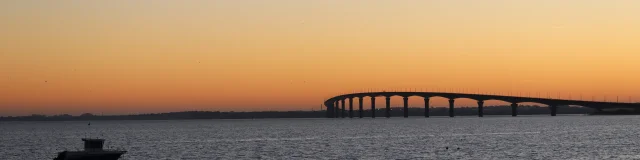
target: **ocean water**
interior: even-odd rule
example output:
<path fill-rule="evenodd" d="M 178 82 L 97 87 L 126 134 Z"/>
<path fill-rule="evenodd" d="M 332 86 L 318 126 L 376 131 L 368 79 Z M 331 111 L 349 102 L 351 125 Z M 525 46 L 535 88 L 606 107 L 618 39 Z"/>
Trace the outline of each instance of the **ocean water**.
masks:
<path fill-rule="evenodd" d="M 20 160 L 53 159 L 58 151 L 79 149 L 83 146 L 80 138 L 89 136 L 107 138 L 106 146 L 128 150 L 122 159 L 132 160 L 181 159 L 640 159 L 640 116 L 597 116 L 565 115 L 554 117 L 541 115 L 515 117 L 505 116 L 480 118 L 476 117 L 440 117 L 424 118 L 418 117 L 406 118 L 320 119 L 261 119 L 239 120 L 178 120 L 156 121 L 93 121 L 89 127 L 86 122 L 77 121 L 69 122 L 0 122 L 0 160 Z"/>

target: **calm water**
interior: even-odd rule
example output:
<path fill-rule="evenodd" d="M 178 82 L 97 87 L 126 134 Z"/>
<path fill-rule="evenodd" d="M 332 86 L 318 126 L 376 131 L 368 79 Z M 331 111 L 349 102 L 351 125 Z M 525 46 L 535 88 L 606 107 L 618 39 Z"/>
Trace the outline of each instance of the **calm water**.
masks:
<path fill-rule="evenodd" d="M 6 160 L 17 159 L 52 159 L 56 153 L 65 149 L 81 148 L 82 144 L 79 139 L 88 135 L 106 137 L 108 146 L 117 146 L 130 151 L 122 158 L 130 160 L 161 159 L 640 159 L 640 116 L 522 116 L 520 117 L 487 117 L 425 118 L 329 119 L 279 119 L 257 120 L 195 120 L 173 121 L 94 121 L 89 129 L 86 122 L 0 122 L 0 159 Z"/>

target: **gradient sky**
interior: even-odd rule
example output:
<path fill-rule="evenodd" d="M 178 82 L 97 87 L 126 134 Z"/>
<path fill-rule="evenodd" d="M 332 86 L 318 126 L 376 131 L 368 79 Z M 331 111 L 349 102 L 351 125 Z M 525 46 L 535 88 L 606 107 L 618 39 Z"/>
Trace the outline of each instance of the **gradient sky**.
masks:
<path fill-rule="evenodd" d="M 39 114 L 77 114 L 86 112 L 108 114 L 145 113 L 193 110 L 226 111 L 303 110 L 319 109 L 325 99 L 338 94 L 372 88 L 387 90 L 413 88 L 436 90 L 461 90 L 506 94 L 527 94 L 578 99 L 581 94 L 584 99 L 615 100 L 618 95 L 621 101 L 640 101 L 640 0 L 481 0 L 190 0 L 184 1 L 162 0 L 123 0 L 101 1 L 67 0 L 54 1 L 36 0 L 2 0 L 0 6 L 0 116 Z M 475 106 L 475 100 L 460 100 L 457 106 Z M 411 106 L 422 106 L 422 99 L 411 98 Z M 447 100 L 434 98 L 433 105 L 444 106 Z M 402 102 L 400 97 L 393 97 L 393 104 L 399 106 Z"/>

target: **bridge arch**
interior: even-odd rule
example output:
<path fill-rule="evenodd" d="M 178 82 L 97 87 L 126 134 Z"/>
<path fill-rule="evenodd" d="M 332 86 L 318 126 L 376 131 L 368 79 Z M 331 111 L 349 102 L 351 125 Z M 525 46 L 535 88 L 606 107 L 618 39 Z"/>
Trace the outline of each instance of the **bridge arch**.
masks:
<path fill-rule="evenodd" d="M 432 98 L 440 98 L 447 99 L 451 99 L 451 97 L 449 97 L 442 95 L 430 95 L 426 96 L 423 96 L 429 98 L 431 99 Z"/>
<path fill-rule="evenodd" d="M 361 93 L 356 96 L 361 97 L 362 97 L 362 104 L 358 103 L 357 102 L 358 110 L 358 117 L 362 118 L 364 117 L 368 117 L 375 118 L 378 116 L 382 115 L 380 111 L 383 111 L 385 107 L 385 95 L 381 93 Z M 362 111 L 359 110 L 360 105 L 362 105 Z"/>
<path fill-rule="evenodd" d="M 541 102 L 535 102 L 531 101 L 533 102 L 523 101 L 525 102 L 516 102 L 520 105 L 529 105 L 544 106 L 548 107 L 551 105 Z"/>
<path fill-rule="evenodd" d="M 456 98 L 452 98 L 457 101 L 460 100 L 471 100 L 475 102 L 476 101 L 481 101 L 475 98 L 469 97 L 454 97 Z"/>
<path fill-rule="evenodd" d="M 497 102 L 501 103 L 503 102 L 507 104 L 505 105 L 509 105 L 513 103 L 514 102 L 512 102 L 508 100 L 501 99 L 495 98 L 488 98 L 490 99 L 485 99 L 482 101 L 489 102 Z"/>
<path fill-rule="evenodd" d="M 468 115 L 479 115 L 483 114 L 479 112 L 480 107 L 478 102 L 482 101 L 483 100 L 478 100 L 477 98 L 469 96 L 459 96 L 451 99 L 454 100 L 454 105 L 448 107 L 452 107 L 454 108 L 449 108 L 450 116 L 463 115 L 467 116 Z"/>
<path fill-rule="evenodd" d="M 406 97 L 411 98 L 418 98 L 422 99 L 426 97 L 428 97 L 423 95 L 417 94 L 411 94 L 409 95 L 405 95 Z"/>

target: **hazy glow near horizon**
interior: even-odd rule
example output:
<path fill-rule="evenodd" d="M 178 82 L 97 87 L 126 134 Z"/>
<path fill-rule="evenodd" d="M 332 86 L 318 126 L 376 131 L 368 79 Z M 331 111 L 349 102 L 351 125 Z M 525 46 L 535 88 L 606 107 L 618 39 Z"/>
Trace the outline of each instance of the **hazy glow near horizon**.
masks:
<path fill-rule="evenodd" d="M 238 0 L 190 1 L 149 0 L 137 1 L 71 1 L 5 0 L 0 3 L 0 76 L 0 115 L 101 113 L 110 114 L 196 110 L 246 111 L 263 110 L 317 110 L 326 98 L 342 93 L 373 88 L 382 89 L 399 89 L 410 88 L 440 90 L 462 89 L 473 92 L 553 96 L 603 100 L 605 96 L 611 101 L 640 101 L 640 62 L 640 1 L 629 0 L 596 1 L 574 0 L 532 0 L 522 1 L 500 0 L 417 0 L 395 1 L 371 0 L 346 1 L 342 0 L 270 0 L 242 1 Z M 475 106 L 475 100 L 461 100 L 456 106 Z M 422 99 L 411 98 L 412 107 L 421 107 Z M 435 99 L 434 106 L 446 106 L 446 99 Z M 403 102 L 396 96 L 392 104 L 398 106 Z"/>

